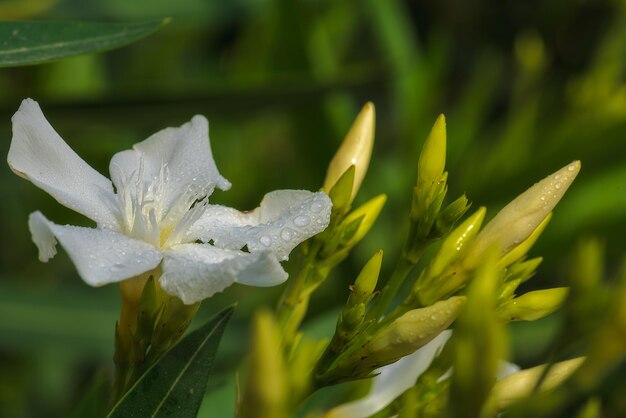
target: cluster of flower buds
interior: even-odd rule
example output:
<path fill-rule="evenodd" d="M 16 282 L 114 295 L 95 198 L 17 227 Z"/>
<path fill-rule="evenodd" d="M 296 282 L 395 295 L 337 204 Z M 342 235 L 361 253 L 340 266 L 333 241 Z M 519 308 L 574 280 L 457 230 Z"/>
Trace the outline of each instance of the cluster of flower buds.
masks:
<path fill-rule="evenodd" d="M 446 152 L 446 125 L 444 115 L 440 115 L 437 119 L 423 146 L 418 163 L 417 180 L 413 192 L 412 204 L 409 217 L 410 221 L 409 233 L 404 250 L 404 257 L 413 264 L 417 262 L 428 245 L 444 236 L 465 213 L 469 208 L 469 203 L 464 194 L 442 209 L 443 203 L 447 193 L 447 180 L 448 174 L 445 170 Z"/>

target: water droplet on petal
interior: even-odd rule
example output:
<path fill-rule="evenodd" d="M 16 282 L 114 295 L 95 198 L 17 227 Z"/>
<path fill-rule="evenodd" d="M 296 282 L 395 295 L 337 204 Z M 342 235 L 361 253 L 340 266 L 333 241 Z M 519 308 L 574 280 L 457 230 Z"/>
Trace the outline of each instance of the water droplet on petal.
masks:
<path fill-rule="evenodd" d="M 323 208 L 323 204 L 321 202 L 317 202 L 317 201 L 311 204 L 310 210 L 315 213 L 317 213 L 321 212 Z"/>
<path fill-rule="evenodd" d="M 292 240 L 296 232 L 289 228 L 285 228 L 285 229 L 281 231 L 281 237 L 284 241 L 288 241 Z"/>
<path fill-rule="evenodd" d="M 260 237 L 259 241 L 263 246 L 267 247 L 271 246 L 272 242 L 272 238 L 264 235 Z"/>
<path fill-rule="evenodd" d="M 308 216 L 304 215 L 299 215 L 294 219 L 294 223 L 296 226 L 303 227 L 309 225 L 310 221 L 310 219 Z"/>

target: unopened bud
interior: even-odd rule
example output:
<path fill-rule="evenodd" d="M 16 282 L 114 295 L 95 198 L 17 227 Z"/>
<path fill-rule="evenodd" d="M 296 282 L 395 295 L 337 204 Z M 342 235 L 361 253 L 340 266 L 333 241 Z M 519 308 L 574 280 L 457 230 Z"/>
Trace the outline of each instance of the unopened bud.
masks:
<path fill-rule="evenodd" d="M 460 253 L 466 249 L 467 245 L 478 233 L 486 212 L 486 208 L 482 207 L 469 217 L 460 225 L 452 231 L 444 241 L 437 255 L 429 268 L 428 273 L 429 277 L 435 277 L 442 273 L 444 269 L 454 262 Z"/>
<path fill-rule="evenodd" d="M 352 294 L 360 302 L 367 300 L 374 291 L 376 287 L 381 268 L 383 256 L 383 251 L 379 249 L 371 258 L 362 269 L 356 280 L 352 289 Z"/>
<path fill-rule="evenodd" d="M 442 113 L 435 122 L 423 146 L 419 158 L 417 184 L 418 189 L 430 188 L 441 179 L 445 168 L 446 152 L 446 126 L 445 117 Z"/>
<path fill-rule="evenodd" d="M 426 344 L 448 327 L 458 316 L 466 300 L 465 296 L 455 296 L 427 307 L 409 311 L 394 321 L 371 340 L 359 354 L 365 358 L 363 363 L 371 365 L 381 365 L 388 364 L 415 351 Z"/>
<path fill-rule="evenodd" d="M 527 190 L 516 198 L 501 210 L 485 227 L 477 237 L 468 255 L 468 262 L 472 264 L 478 264 L 487 248 L 495 244 L 499 245 L 501 249 L 501 254 L 506 254 L 528 238 L 547 217 L 562 197 L 577 175 L 581 166 L 580 161 L 575 161 L 550 175 Z"/>
<path fill-rule="evenodd" d="M 536 367 L 519 371 L 508 376 L 498 381 L 493 387 L 490 396 L 495 402 L 498 409 L 502 409 L 510 405 L 514 402 L 528 396 L 534 391 L 539 380 L 543 376 L 546 365 L 542 365 Z M 576 371 L 586 358 L 582 357 L 553 364 L 543 380 L 539 388 L 540 391 L 546 391 L 554 388 L 560 384 Z"/>
<path fill-rule="evenodd" d="M 533 291 L 526 293 L 503 304 L 499 310 L 500 316 L 507 320 L 523 320 L 530 321 L 539 319 L 550 314 L 560 307 L 566 298 L 569 289 L 565 287 L 556 288 Z"/>
<path fill-rule="evenodd" d="M 502 267 L 506 267 L 523 258 L 533 246 L 541 235 L 552 217 L 552 213 L 549 213 L 546 217 L 531 234 L 527 239 L 515 247 L 498 261 L 498 266 Z"/>
<path fill-rule="evenodd" d="M 346 248 L 350 248 L 360 241 L 371 228 L 378 217 L 386 201 L 387 197 L 384 193 L 371 199 L 348 214 L 345 218 L 343 222 L 346 225 L 359 218 L 363 217 L 356 232 L 350 240 L 345 245 Z"/>
<path fill-rule="evenodd" d="M 364 106 L 354 122 L 340 147 L 330 163 L 324 183 L 323 190 L 329 192 L 342 174 L 353 164 L 356 168 L 353 188 L 352 189 L 351 198 L 354 199 L 366 174 L 372 152 L 375 130 L 375 108 L 372 102 L 368 102 Z"/>

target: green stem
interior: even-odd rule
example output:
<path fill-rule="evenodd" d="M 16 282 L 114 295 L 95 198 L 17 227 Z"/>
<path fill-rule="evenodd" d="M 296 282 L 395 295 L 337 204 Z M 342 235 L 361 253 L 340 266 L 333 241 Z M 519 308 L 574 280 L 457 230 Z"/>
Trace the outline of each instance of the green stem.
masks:
<path fill-rule="evenodd" d="M 298 273 L 294 278 L 289 280 L 289 284 L 282 296 L 276 310 L 280 332 L 283 337 L 283 342 L 285 347 L 289 347 L 292 342 L 303 319 L 306 314 L 311 293 L 323 280 L 328 275 L 320 271 L 315 264 L 315 261 L 322 245 L 315 240 L 307 252 L 301 256 L 301 267 Z"/>

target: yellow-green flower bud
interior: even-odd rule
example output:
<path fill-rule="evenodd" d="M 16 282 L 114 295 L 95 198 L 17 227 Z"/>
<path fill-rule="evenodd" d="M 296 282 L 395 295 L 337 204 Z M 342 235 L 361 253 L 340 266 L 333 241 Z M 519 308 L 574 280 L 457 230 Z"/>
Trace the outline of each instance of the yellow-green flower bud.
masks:
<path fill-rule="evenodd" d="M 264 418 L 268 417 L 287 418 L 289 413 L 286 408 L 288 401 L 287 384 L 279 332 L 273 315 L 268 311 L 263 310 L 256 314 L 254 323 L 249 372 L 244 396 L 237 418 Z"/>
<path fill-rule="evenodd" d="M 507 267 L 524 257 L 533 246 L 541 235 L 552 217 L 552 213 L 549 213 L 546 217 L 531 234 L 528 238 L 514 248 L 508 253 L 501 258 L 498 262 L 498 267 Z"/>
<path fill-rule="evenodd" d="M 357 330 L 357 327 L 363 322 L 367 305 L 373 296 L 377 283 L 382 263 L 383 251 L 379 250 L 374 255 L 366 264 L 361 271 L 353 286 L 350 287 L 351 292 L 345 307 L 341 313 L 337 325 L 336 332 L 331 343 L 332 348 L 343 347 L 349 338 L 351 338 Z"/>
<path fill-rule="evenodd" d="M 477 265 L 482 258 L 487 248 L 495 244 L 499 245 L 501 249 L 501 254 L 506 254 L 528 238 L 546 218 L 557 204 L 573 181 L 580 170 L 581 165 L 579 161 L 574 161 L 536 184 L 520 195 L 501 210 L 484 228 L 476 238 L 468 255 L 467 260 L 470 266 Z"/>
<path fill-rule="evenodd" d="M 565 287 L 556 288 L 533 291 L 526 293 L 503 304 L 499 309 L 501 317 L 508 320 L 523 320 L 530 321 L 539 319 L 550 314 L 560 307 L 566 298 L 569 289 Z"/>
<path fill-rule="evenodd" d="M 449 326 L 458 316 L 466 300 L 465 296 L 455 296 L 427 307 L 409 311 L 394 321 L 371 340 L 358 354 L 364 359 L 362 364 L 377 366 L 388 364 L 415 351 L 426 344 Z"/>
<path fill-rule="evenodd" d="M 331 161 L 329 165 L 323 188 L 324 191 L 330 191 L 342 174 L 352 165 L 356 167 L 354 183 L 352 190 L 351 198 L 354 199 L 366 174 L 372 152 L 375 130 L 375 108 L 372 102 L 368 102 L 363 107 L 350 129 L 339 149 Z"/>
<path fill-rule="evenodd" d="M 383 250 L 378 250 L 365 265 L 358 276 L 351 290 L 351 299 L 353 295 L 360 302 L 367 300 L 374 291 L 376 287 L 381 268 L 383 256 Z"/>
<path fill-rule="evenodd" d="M 508 376 L 500 380 L 493 386 L 490 397 L 494 401 L 498 409 L 503 409 L 516 401 L 524 398 L 528 396 L 534 391 L 537 384 L 544 372 L 545 365 L 519 371 Z M 576 371 L 586 358 L 582 357 L 553 364 L 541 384 L 539 390 L 546 391 L 554 388 L 560 384 Z"/>
<path fill-rule="evenodd" d="M 350 248 L 360 241 L 371 228 L 378 217 L 386 201 L 387 197 L 384 193 L 371 199 L 347 215 L 342 223 L 346 225 L 359 218 L 363 217 L 363 219 L 360 223 L 358 229 L 349 241 L 345 244 L 345 248 Z"/>
<path fill-rule="evenodd" d="M 473 239 L 479 231 L 486 212 L 486 208 L 482 207 L 469 217 L 460 225 L 452 231 L 444 241 L 437 255 L 431 265 L 428 271 L 429 277 L 435 277 L 441 274 L 443 270 L 455 261 L 460 253 L 466 249 L 467 243 Z"/>
<path fill-rule="evenodd" d="M 446 152 L 446 126 L 445 117 L 442 113 L 435 122 L 422 148 L 419 159 L 418 165 L 417 188 L 422 189 L 429 188 L 440 180 L 443 174 L 445 168 Z"/>
<path fill-rule="evenodd" d="M 542 256 L 531 259 L 517 262 L 512 265 L 507 267 L 505 275 L 505 280 L 512 281 L 519 280 L 520 284 L 526 281 L 533 276 L 535 272 L 543 260 Z M 497 268 L 503 268 L 499 263 Z"/>

